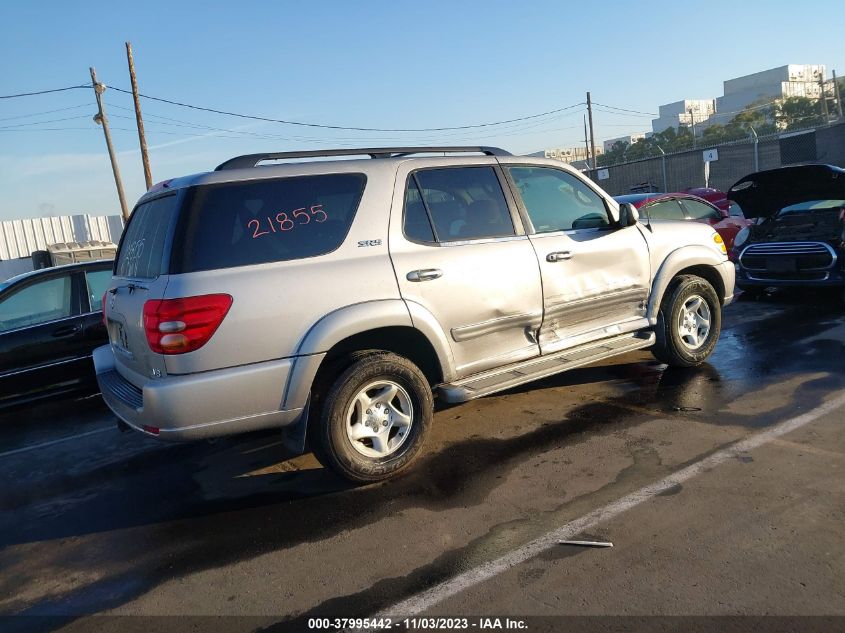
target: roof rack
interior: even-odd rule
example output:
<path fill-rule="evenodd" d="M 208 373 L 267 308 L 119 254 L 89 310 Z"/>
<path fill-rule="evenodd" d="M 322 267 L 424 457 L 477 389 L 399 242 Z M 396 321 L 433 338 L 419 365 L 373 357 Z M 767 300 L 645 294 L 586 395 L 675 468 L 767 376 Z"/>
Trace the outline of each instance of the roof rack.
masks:
<path fill-rule="evenodd" d="M 255 167 L 260 162 L 272 160 L 342 156 L 367 155 L 373 158 L 392 158 L 421 153 L 480 153 L 491 156 L 511 156 L 509 152 L 496 147 L 478 146 L 445 146 L 443 147 L 396 147 L 374 148 L 339 149 L 250 154 L 235 157 L 228 160 L 216 167 L 215 171 Z"/>

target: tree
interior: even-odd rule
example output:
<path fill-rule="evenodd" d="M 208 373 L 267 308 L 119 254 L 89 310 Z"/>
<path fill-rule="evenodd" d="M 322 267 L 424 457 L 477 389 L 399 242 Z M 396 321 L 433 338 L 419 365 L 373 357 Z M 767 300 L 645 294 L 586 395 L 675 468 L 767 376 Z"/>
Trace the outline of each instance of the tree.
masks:
<path fill-rule="evenodd" d="M 751 136 L 751 128 L 759 136 L 776 133 L 778 129 L 779 116 L 786 117 L 783 119 L 796 125 L 808 114 L 813 112 L 804 103 L 788 104 L 784 113 L 779 115 L 781 105 L 772 105 L 765 100 L 760 100 L 751 104 L 744 110 L 736 115 L 726 125 L 716 124 L 705 127 L 701 137 L 706 146 L 747 139 Z M 692 149 L 693 143 L 692 130 L 685 125 L 675 128 L 669 128 L 632 144 L 618 141 L 597 160 L 599 166 L 606 166 L 660 155 L 661 147 L 666 154 Z M 798 97 L 792 99 L 808 101 L 812 105 L 812 100 Z M 821 121 L 817 108 L 814 115 Z"/>
<path fill-rule="evenodd" d="M 824 118 L 821 114 L 819 100 L 803 97 L 789 97 L 775 104 L 775 119 L 779 128 L 787 131 L 809 127 L 825 123 Z"/>

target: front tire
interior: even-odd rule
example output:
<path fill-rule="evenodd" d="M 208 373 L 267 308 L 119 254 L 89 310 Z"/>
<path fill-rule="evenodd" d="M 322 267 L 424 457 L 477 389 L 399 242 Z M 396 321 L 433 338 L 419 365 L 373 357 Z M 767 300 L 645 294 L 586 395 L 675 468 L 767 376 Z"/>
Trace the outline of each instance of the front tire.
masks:
<path fill-rule="evenodd" d="M 323 464 L 354 483 L 370 483 L 390 478 L 408 467 L 422 449 L 433 419 L 433 399 L 429 384 L 419 368 L 407 359 L 391 352 L 369 354 L 357 359 L 335 379 L 324 398 L 321 408 L 319 436 L 320 448 L 317 454 Z"/>
<path fill-rule="evenodd" d="M 655 329 L 656 343 L 651 352 L 660 361 L 674 367 L 692 367 L 700 364 L 706 360 L 712 352 L 718 340 L 721 328 L 721 303 L 712 285 L 703 278 L 692 275 L 681 275 L 676 278 L 667 290 L 662 300 Z"/>

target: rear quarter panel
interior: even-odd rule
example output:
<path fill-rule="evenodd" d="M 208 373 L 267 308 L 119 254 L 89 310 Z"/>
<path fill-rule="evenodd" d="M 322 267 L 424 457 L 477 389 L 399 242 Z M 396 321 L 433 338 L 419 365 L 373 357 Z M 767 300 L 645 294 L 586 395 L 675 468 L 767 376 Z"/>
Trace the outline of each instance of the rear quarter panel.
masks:
<path fill-rule="evenodd" d="M 367 184 L 359 207 L 346 238 L 339 248 L 325 255 L 297 260 L 169 276 L 165 299 L 214 293 L 227 293 L 233 297 L 232 307 L 210 341 L 200 349 L 190 353 L 165 357 L 167 374 L 184 374 L 249 364 L 292 356 L 310 329 L 324 316 L 346 306 L 365 302 L 400 298 L 397 283 L 388 253 L 388 225 L 393 183 L 389 170 L 367 172 Z"/>

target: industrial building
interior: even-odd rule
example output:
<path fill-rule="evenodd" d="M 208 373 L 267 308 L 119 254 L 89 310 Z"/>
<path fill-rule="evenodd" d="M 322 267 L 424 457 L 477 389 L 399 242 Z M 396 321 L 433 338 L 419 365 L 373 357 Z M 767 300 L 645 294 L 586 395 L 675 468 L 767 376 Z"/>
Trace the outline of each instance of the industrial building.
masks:
<path fill-rule="evenodd" d="M 728 80 L 723 83 L 724 95 L 716 99 L 716 114 L 713 118 L 712 123 L 724 124 L 729 122 L 736 114 L 753 105 L 766 103 L 790 97 L 806 97 L 819 100 L 822 90 L 820 82 L 824 80 L 826 71 L 825 65 L 802 65 L 790 64 L 775 68 Z"/>
<path fill-rule="evenodd" d="M 716 111 L 717 105 L 716 100 L 710 99 L 685 99 L 679 101 L 659 106 L 659 117 L 652 120 L 652 132 L 658 133 L 670 128 L 676 128 L 680 126 L 688 127 L 706 123 Z M 699 130 L 695 131 L 700 134 Z"/>
<path fill-rule="evenodd" d="M 571 164 L 580 161 L 586 161 L 588 158 L 586 147 L 582 146 L 575 146 L 577 147 L 563 148 L 545 149 L 543 152 L 544 157 L 555 159 Z M 605 151 L 600 147 L 596 147 L 596 156 L 602 155 Z"/>
<path fill-rule="evenodd" d="M 604 153 L 610 152 L 616 143 L 623 143 L 629 145 L 631 145 L 639 141 L 643 140 L 652 136 L 652 132 L 638 132 L 605 140 L 603 143 L 603 149 Z M 596 152 L 600 154 L 602 152 Z"/>

